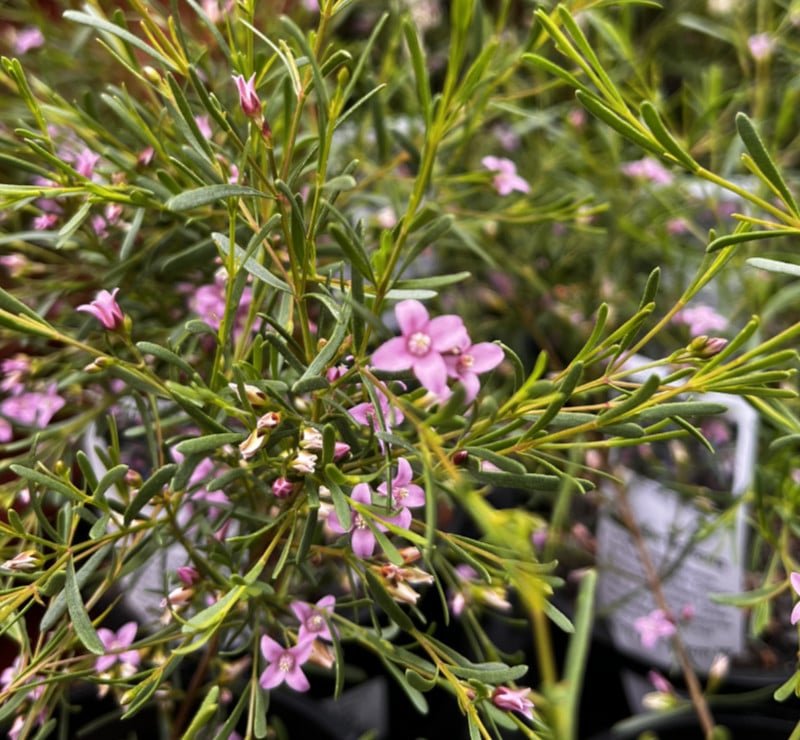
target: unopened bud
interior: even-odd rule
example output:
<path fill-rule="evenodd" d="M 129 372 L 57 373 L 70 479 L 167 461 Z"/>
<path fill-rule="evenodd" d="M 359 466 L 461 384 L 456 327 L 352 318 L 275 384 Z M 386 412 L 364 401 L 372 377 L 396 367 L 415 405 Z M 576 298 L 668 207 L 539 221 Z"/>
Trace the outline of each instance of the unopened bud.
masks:
<path fill-rule="evenodd" d="M 704 359 L 710 358 L 718 354 L 728 343 L 727 339 L 720 337 L 709 337 L 705 335 L 701 335 L 694 338 L 689 344 L 688 349 L 693 356 Z"/>

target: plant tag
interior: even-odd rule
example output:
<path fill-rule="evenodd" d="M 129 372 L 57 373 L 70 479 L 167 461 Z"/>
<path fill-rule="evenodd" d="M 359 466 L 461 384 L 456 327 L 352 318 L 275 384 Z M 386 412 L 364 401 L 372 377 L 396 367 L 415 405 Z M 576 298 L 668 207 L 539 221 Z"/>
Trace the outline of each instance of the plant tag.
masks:
<path fill-rule="evenodd" d="M 723 402 L 728 408 L 726 413 L 705 419 L 700 429 L 715 449 L 714 455 L 698 440 L 689 437 L 625 451 L 618 461 L 624 469 L 624 484 L 630 515 L 641 533 L 653 568 L 658 576 L 669 611 L 669 618 L 675 622 L 693 665 L 699 673 L 706 674 L 715 656 L 722 653 L 734 656 L 745 650 L 743 610 L 711 601 L 710 594 L 743 592 L 746 506 L 735 508 L 731 516 L 720 519 L 749 484 L 755 462 L 757 413 L 741 398 L 719 394 L 705 394 L 701 400 Z M 670 639 L 644 640 L 635 620 L 649 616 L 658 607 L 649 588 L 642 557 L 616 499 L 616 493 L 610 485 L 605 490 L 608 504 L 602 507 L 597 527 L 598 612 L 606 617 L 614 647 L 647 664 L 667 670 L 675 664 Z"/>

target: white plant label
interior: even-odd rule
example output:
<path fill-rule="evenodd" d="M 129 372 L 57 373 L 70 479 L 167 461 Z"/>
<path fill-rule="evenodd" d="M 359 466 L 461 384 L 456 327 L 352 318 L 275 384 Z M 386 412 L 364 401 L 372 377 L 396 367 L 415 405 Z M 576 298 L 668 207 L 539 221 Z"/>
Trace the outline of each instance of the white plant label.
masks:
<path fill-rule="evenodd" d="M 671 460 L 660 466 L 658 477 L 647 474 L 652 461 L 642 460 L 626 474 L 625 487 L 629 508 L 645 542 L 651 563 L 660 579 L 665 599 L 695 669 L 705 674 L 718 653 L 735 655 L 744 651 L 744 615 L 740 609 L 711 601 L 709 594 L 735 594 L 743 592 L 745 520 L 744 505 L 728 522 L 718 523 L 719 512 L 706 513 L 696 503 L 696 496 L 687 495 L 687 487 L 668 479 L 678 469 Z M 650 646 L 644 645 L 634 622 L 658 608 L 648 585 L 638 546 L 612 504 L 602 509 L 597 529 L 598 611 L 605 616 L 615 647 L 653 667 L 667 670 L 675 664 L 670 639 L 660 639 Z M 718 429 L 727 430 L 719 444 L 721 451 L 717 456 L 698 454 L 699 447 L 676 447 L 684 453 L 680 463 L 685 477 L 687 469 L 694 480 L 713 481 L 717 493 L 739 495 L 749 483 L 755 457 L 756 414 L 747 403 L 736 397 L 707 394 L 702 399 L 727 404 L 728 412 L 717 419 Z M 668 458 L 665 446 L 658 464 Z M 713 521 L 716 525 L 706 531 L 705 525 Z"/>

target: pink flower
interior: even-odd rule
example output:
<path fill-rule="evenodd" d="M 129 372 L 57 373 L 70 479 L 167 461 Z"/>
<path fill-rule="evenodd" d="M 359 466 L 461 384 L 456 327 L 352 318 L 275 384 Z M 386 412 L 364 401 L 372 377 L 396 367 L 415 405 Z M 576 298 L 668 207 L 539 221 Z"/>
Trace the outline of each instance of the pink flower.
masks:
<path fill-rule="evenodd" d="M 680 310 L 673 316 L 673 321 L 677 323 L 682 323 L 688 326 L 691 336 L 700 336 L 727 329 L 728 325 L 728 320 L 708 305 L 701 304 L 693 307 L 687 307 Z"/>
<path fill-rule="evenodd" d="M 769 33 L 759 33 L 748 38 L 748 47 L 751 54 L 756 61 L 764 61 L 770 57 L 774 48 L 774 42 Z"/>
<path fill-rule="evenodd" d="M 327 522 L 331 531 L 340 534 L 349 533 L 351 537 L 351 544 L 354 554 L 360 558 L 367 558 L 372 556 L 377 542 L 368 522 L 356 508 L 351 507 L 351 527 L 345 530 L 334 510 L 328 516 Z M 353 489 L 350 497 L 354 502 L 365 505 L 372 504 L 370 486 L 366 483 L 358 483 Z M 387 531 L 387 527 L 380 518 L 376 517 L 372 519 L 372 525 L 381 531 Z M 390 519 L 386 519 L 392 523 L 398 523 Z"/>
<path fill-rule="evenodd" d="M 655 609 L 648 615 L 637 618 L 634 622 L 634 627 L 639 634 L 643 647 L 648 648 L 653 648 L 660 638 L 668 638 L 675 634 L 676 630 L 675 624 L 667 617 L 661 609 Z"/>
<path fill-rule="evenodd" d="M 468 335 L 460 317 L 453 315 L 446 315 L 430 319 L 426 308 L 417 300 L 404 300 L 397 304 L 394 312 L 403 335 L 389 340 L 376 349 L 372 356 L 372 365 L 379 370 L 394 371 L 411 369 L 422 385 L 430 391 L 438 395 L 446 391 L 447 367 L 443 355 L 469 343 Z"/>
<path fill-rule="evenodd" d="M 134 641 L 137 630 L 137 623 L 132 621 L 125 624 L 116 632 L 102 627 L 97 630 L 97 634 L 106 650 L 106 654 L 97 658 L 94 668 L 99 673 L 105 672 L 117 663 L 127 666 L 137 667 L 140 661 L 140 656 L 138 650 L 126 650 Z"/>
<path fill-rule="evenodd" d="M 651 157 L 645 157 L 645 158 L 625 164 L 622 168 L 622 172 L 626 175 L 647 180 L 655 184 L 667 185 L 671 184 L 673 178 L 670 172 L 664 168 L 662 164 L 657 160 Z"/>
<path fill-rule="evenodd" d="M 212 137 L 212 131 L 210 123 L 209 116 L 205 115 L 206 116 L 195 116 L 194 119 L 197 126 L 202 136 L 206 139 L 210 140 Z"/>
<path fill-rule="evenodd" d="M 524 193 L 530 193 L 530 187 L 526 180 L 519 176 L 516 171 L 516 165 L 510 159 L 491 156 L 486 156 L 481 161 L 482 165 L 488 169 L 497 172 L 492 182 L 499 195 L 503 196 L 508 195 L 515 190 Z"/>
<path fill-rule="evenodd" d="M 374 429 L 380 429 L 380 419 L 377 410 L 372 402 L 364 402 L 354 406 L 348 410 L 349 415 L 359 424 L 370 427 Z M 401 424 L 405 418 L 399 408 L 391 406 L 388 397 L 379 391 L 376 392 L 380 409 L 380 416 L 382 416 L 386 431 L 390 431 L 393 426 Z"/>
<path fill-rule="evenodd" d="M 313 640 L 307 640 L 299 643 L 291 648 L 285 648 L 268 636 L 263 635 L 260 644 L 262 654 L 269 664 L 260 677 L 259 684 L 264 689 L 272 689 L 284 682 L 296 691 L 305 692 L 311 687 L 301 667 L 309 658 L 312 652 Z"/>
<path fill-rule="evenodd" d="M 298 644 L 318 638 L 331 642 L 333 640 L 328 622 L 323 613 L 326 612 L 332 615 L 336 597 L 327 594 L 313 605 L 303 602 L 296 601 L 291 603 L 290 607 L 300 623 L 298 634 Z"/>
<path fill-rule="evenodd" d="M 21 55 L 33 49 L 38 48 L 44 45 L 45 39 L 41 31 L 38 27 L 32 26 L 23 29 L 17 32 L 14 42 L 14 50 L 15 54 Z"/>
<path fill-rule="evenodd" d="M 119 329 L 122 325 L 124 320 L 124 315 L 116 300 L 116 295 L 120 288 L 115 288 L 111 293 L 106 290 L 101 290 L 95 299 L 89 304 L 85 304 L 78 306 L 76 310 L 90 313 L 101 322 L 105 329 L 112 331 Z"/>
<path fill-rule="evenodd" d="M 791 585 L 795 592 L 800 596 L 800 573 L 796 572 L 792 572 L 790 575 L 790 579 Z M 790 620 L 792 625 L 796 624 L 800 619 L 800 602 L 798 602 L 793 609 Z"/>
<path fill-rule="evenodd" d="M 516 690 L 501 686 L 495 689 L 492 695 L 492 703 L 499 708 L 508 711 L 516 711 L 528 719 L 533 720 L 532 710 L 534 706 L 532 701 L 527 698 L 530 693 L 530 688 L 522 688 Z"/>
<path fill-rule="evenodd" d="M 75 157 L 74 165 L 76 171 L 85 178 L 90 179 L 94 173 L 95 166 L 99 160 L 100 156 L 88 148 L 83 148 Z"/>
<path fill-rule="evenodd" d="M 411 466 L 405 458 L 399 458 L 398 463 L 398 471 L 390 486 L 385 483 L 380 484 L 377 489 L 383 496 L 387 496 L 391 493 L 393 508 L 401 510 L 397 517 L 397 524 L 406 529 L 411 525 L 411 515 L 408 508 L 417 508 L 425 505 L 425 493 L 423 488 L 411 482 L 413 475 Z"/>
<path fill-rule="evenodd" d="M 504 352 L 500 346 L 492 343 L 480 343 L 474 346 L 467 341 L 464 346 L 452 354 L 444 357 L 448 374 L 461 382 L 466 392 L 466 403 L 470 403 L 478 393 L 480 386 L 478 375 L 492 370 L 501 363 L 504 357 Z"/>
<path fill-rule="evenodd" d="M 238 90 L 241 107 L 246 116 L 254 119 L 260 116 L 262 111 L 262 107 L 261 102 L 255 90 L 255 73 L 253 73 L 249 79 L 245 80 L 243 75 L 234 75 L 233 78 Z"/>
<path fill-rule="evenodd" d="M 65 400 L 56 393 L 56 384 L 52 383 L 45 392 L 35 391 L 17 394 L 6 399 L 0 405 L 0 411 L 7 419 L 20 424 L 42 428 L 46 426 L 57 412 L 66 404 Z"/>

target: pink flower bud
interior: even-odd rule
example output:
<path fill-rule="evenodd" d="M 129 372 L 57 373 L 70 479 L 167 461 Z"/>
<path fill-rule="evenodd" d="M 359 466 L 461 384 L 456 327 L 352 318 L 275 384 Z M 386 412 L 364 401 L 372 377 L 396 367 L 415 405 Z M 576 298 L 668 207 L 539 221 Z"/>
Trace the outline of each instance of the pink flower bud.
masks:
<path fill-rule="evenodd" d="M 239 94 L 241 108 L 247 116 L 254 119 L 260 116 L 262 111 L 261 102 L 255 90 L 255 73 L 246 81 L 242 75 L 234 75 L 233 78 Z"/>
<path fill-rule="evenodd" d="M 280 499 L 284 499 L 289 497 L 293 491 L 293 485 L 289 480 L 284 477 L 279 477 L 272 483 L 272 491 L 275 496 Z"/>
<path fill-rule="evenodd" d="M 115 288 L 110 294 L 107 290 L 101 290 L 90 304 L 85 304 L 78 306 L 76 310 L 90 313 L 101 322 L 105 329 L 115 331 L 122 326 L 124 319 L 123 312 L 117 303 L 116 298 L 119 288 Z"/>

